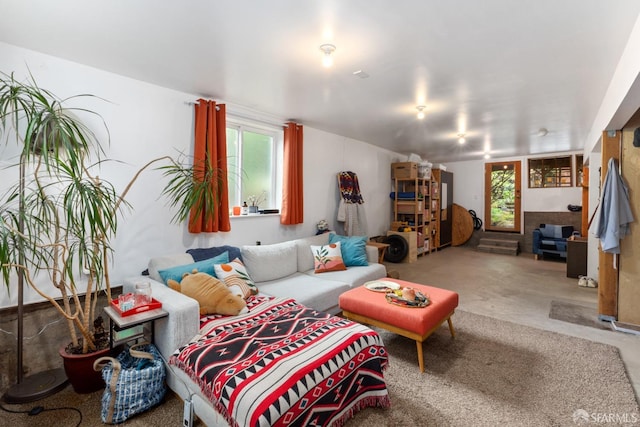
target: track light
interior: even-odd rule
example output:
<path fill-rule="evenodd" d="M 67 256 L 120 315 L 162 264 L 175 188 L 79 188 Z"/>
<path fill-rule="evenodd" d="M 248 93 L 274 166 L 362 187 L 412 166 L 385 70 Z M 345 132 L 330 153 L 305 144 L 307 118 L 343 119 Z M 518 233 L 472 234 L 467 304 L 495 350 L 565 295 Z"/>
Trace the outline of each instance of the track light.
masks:
<path fill-rule="evenodd" d="M 336 48 L 334 45 L 330 44 L 324 44 L 320 46 L 320 50 L 324 53 L 322 61 L 323 66 L 326 68 L 332 67 L 333 63 L 333 57 L 332 55 Z"/>

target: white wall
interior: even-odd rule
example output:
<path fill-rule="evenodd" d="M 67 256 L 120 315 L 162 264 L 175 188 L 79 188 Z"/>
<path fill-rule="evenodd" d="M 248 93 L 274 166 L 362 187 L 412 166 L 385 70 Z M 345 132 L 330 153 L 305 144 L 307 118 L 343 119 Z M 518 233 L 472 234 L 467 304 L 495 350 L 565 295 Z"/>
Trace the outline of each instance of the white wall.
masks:
<path fill-rule="evenodd" d="M 474 210 L 477 216 L 484 221 L 484 166 L 485 162 L 481 160 L 475 161 L 453 162 L 445 164 L 448 171 L 453 173 L 453 202 L 468 210 Z"/>
<path fill-rule="evenodd" d="M 484 169 L 486 163 L 509 161 L 520 161 L 522 169 L 521 178 L 521 207 L 523 212 L 562 212 L 567 211 L 567 205 L 582 205 L 581 199 L 582 191 L 581 187 L 553 188 L 528 188 L 527 159 L 533 157 L 514 157 L 485 160 L 446 163 L 447 171 L 454 172 L 454 202 L 469 210 L 474 210 L 479 218 L 485 221 L 484 214 Z M 564 152 L 562 153 L 552 153 L 537 157 L 553 157 L 565 155 L 581 154 L 581 152 Z"/>
<path fill-rule="evenodd" d="M 621 130 L 627 122 L 639 107 L 638 99 L 640 95 L 640 57 L 638 53 L 640 49 L 640 16 L 638 16 L 605 95 L 584 145 L 585 161 L 590 158 L 592 153 L 599 154 L 599 149 L 595 146 L 599 145 L 601 135 L 604 130 Z"/>
<path fill-rule="evenodd" d="M 150 257 L 181 252 L 190 247 L 201 247 L 225 244 L 235 245 L 254 244 L 258 240 L 266 244 L 314 234 L 318 220 L 327 219 L 333 229 L 341 230 L 335 221 L 338 199 L 337 172 L 347 169 L 357 173 L 364 200 L 364 223 L 369 236 L 381 234 L 388 228 L 390 218 L 389 177 L 390 163 L 398 154 L 368 144 L 304 126 L 304 174 L 305 202 L 304 223 L 296 226 L 281 226 L 277 215 L 232 218 L 232 231 L 227 233 L 190 234 L 183 225 L 171 224 L 172 212 L 160 197 L 163 181 L 160 172 L 151 169 L 142 175 L 126 198 L 134 208 L 122 217 L 114 246 L 115 252 L 111 283 L 118 283 L 125 277 L 137 274 L 145 268 Z M 31 51 L 0 43 L 0 72 L 14 73 L 19 80 L 28 75 L 27 67 L 41 87 L 48 89 L 61 98 L 81 93 L 90 93 L 106 100 L 79 101 L 77 105 L 89 108 L 101 114 L 110 129 L 111 142 L 107 155 L 124 163 L 108 163 L 100 174 L 121 190 L 140 167 L 153 158 L 185 152 L 189 155 L 192 146 L 193 108 L 184 103 L 199 98 L 194 94 L 182 93 Z M 10 299 L 4 290 L 0 290 L 0 308 L 16 304 L 16 291 L 12 291 Z M 13 171 L 0 170 L 0 181 L 14 180 Z M 25 293 L 25 302 L 40 300 L 29 288 Z M 9 152 L 0 143 L 0 159 Z M 91 126 L 99 130 L 99 122 L 90 119 Z"/>

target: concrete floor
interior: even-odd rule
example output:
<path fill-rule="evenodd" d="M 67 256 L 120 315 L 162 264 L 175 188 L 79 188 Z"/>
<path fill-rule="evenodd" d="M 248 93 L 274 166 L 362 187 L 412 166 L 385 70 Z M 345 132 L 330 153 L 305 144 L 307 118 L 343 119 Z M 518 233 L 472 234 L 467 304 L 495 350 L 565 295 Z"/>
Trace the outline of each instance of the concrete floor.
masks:
<path fill-rule="evenodd" d="M 593 308 L 593 318 L 597 320 L 597 289 L 578 287 L 578 279 L 566 278 L 566 263 L 550 260 L 535 260 L 532 254 L 523 254 L 512 256 L 478 252 L 468 247 L 448 247 L 418 258 L 416 263 L 385 263 L 388 271 L 395 270 L 399 272 L 400 279 L 457 291 L 460 296 L 459 309 L 470 312 L 529 326 L 582 338 L 615 346 L 619 349 L 637 398 L 640 394 L 640 336 L 636 335 L 574 324 L 548 318 L 552 300 L 569 302 Z"/>

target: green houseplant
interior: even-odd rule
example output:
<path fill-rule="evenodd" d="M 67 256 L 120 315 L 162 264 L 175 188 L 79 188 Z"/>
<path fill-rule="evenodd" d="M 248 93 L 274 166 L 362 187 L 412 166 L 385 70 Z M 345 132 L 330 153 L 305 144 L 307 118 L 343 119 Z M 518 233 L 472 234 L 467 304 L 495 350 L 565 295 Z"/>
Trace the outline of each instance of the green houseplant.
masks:
<path fill-rule="evenodd" d="M 176 223 L 188 219 L 191 208 L 206 208 L 204 216 L 214 215 L 217 204 L 211 202 L 216 192 L 219 172 L 208 164 L 184 166 L 170 157 L 162 157 L 150 161 L 137 172 L 127 186 L 119 194 L 109 181 L 99 177 L 98 172 L 105 159 L 105 151 L 96 134 L 81 118 L 97 118 L 107 139 L 109 134 L 106 124 L 98 114 L 90 110 L 67 106 L 80 98 L 94 95 L 80 95 L 62 100 L 49 91 L 38 86 L 32 76 L 25 82 L 17 81 L 13 75 L 0 74 L 0 135 L 5 149 L 14 142 L 18 150 L 13 166 L 16 171 L 16 180 L 5 189 L 0 200 L 0 271 L 8 292 L 17 291 L 20 306 L 23 286 L 28 285 L 51 304 L 67 323 L 69 332 L 68 352 L 86 354 L 108 346 L 108 335 L 100 332 L 97 301 L 102 292 L 111 301 L 109 269 L 112 252 L 112 242 L 118 230 L 118 218 L 123 208 L 128 207 L 125 196 L 142 171 L 157 162 L 164 160 L 169 164 L 160 167 L 168 181 L 163 193 L 168 196 L 170 205 L 178 210 L 173 219 Z M 19 335 L 19 354 L 23 344 Z"/>
<path fill-rule="evenodd" d="M 108 270 L 104 269 L 110 238 L 117 229 L 117 215 L 111 214 L 120 202 L 113 186 L 91 174 L 88 161 L 93 154 L 99 164 L 103 151 L 94 134 L 76 115 L 79 111 L 67 108 L 53 94 L 37 86 L 34 81 L 23 83 L 16 81 L 12 75 L 2 79 L 0 89 L 0 117 L 6 144 L 10 143 L 10 135 L 14 137 L 19 150 L 19 157 L 15 165 L 19 170 L 16 183 L 6 191 L 0 210 L 0 254 L 4 281 L 10 292 L 11 272 L 27 283 L 52 304 L 67 320 L 73 345 L 85 353 L 96 348 L 95 339 L 91 333 L 96 305 L 93 297 L 105 282 L 108 296 Z M 54 297 L 43 292 L 37 278 L 44 274 L 61 295 Z M 81 290 L 78 285 L 79 276 L 86 282 Z M 79 297 L 84 290 L 86 297 L 83 305 Z"/>

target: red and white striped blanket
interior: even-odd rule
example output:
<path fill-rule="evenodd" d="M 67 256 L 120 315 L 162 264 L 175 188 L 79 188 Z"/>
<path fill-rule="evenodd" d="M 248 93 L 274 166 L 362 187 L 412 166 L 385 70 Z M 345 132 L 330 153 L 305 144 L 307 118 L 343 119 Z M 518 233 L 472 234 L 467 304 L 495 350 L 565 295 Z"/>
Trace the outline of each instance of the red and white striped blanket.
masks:
<path fill-rule="evenodd" d="M 340 426 L 357 411 L 366 407 L 389 407 L 390 403 L 382 371 L 387 366 L 388 360 L 384 344 L 376 332 L 362 325 L 306 307 L 290 299 L 251 297 L 248 303 L 250 313 L 238 316 L 210 316 L 201 318 L 201 336 L 173 354 L 169 362 L 184 371 L 193 379 L 231 426 L 269 426 L 273 425 L 300 426 Z"/>

